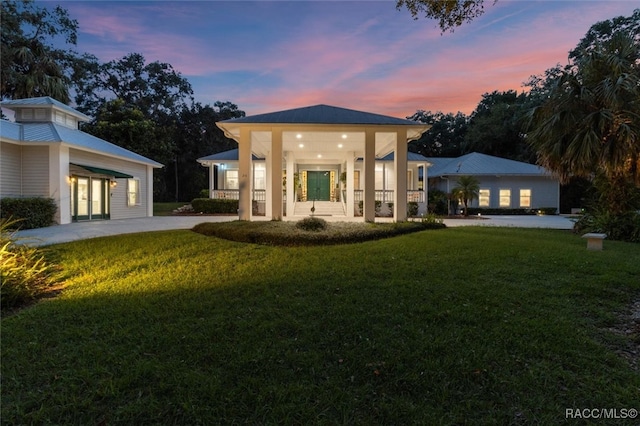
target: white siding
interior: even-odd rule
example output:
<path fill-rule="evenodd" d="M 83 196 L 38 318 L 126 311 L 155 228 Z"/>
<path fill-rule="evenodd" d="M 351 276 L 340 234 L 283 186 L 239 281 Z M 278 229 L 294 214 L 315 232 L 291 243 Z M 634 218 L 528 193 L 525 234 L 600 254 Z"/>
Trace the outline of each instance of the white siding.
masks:
<path fill-rule="evenodd" d="M 21 146 L 4 142 L 0 144 L 0 197 L 18 197 L 22 195 L 21 186 L 22 177 L 21 156 Z"/>
<path fill-rule="evenodd" d="M 73 163 L 110 169 L 131 175 L 140 180 L 140 205 L 134 206 L 128 206 L 127 201 L 127 179 L 116 179 L 118 185 L 111 190 L 111 219 L 117 219 L 141 217 L 147 217 L 149 199 L 147 191 L 149 190 L 149 184 L 147 176 L 147 165 L 135 163 L 124 160 L 112 158 L 71 148 L 70 151 L 70 163 Z M 85 175 L 90 175 L 87 171 Z"/>
<path fill-rule="evenodd" d="M 22 168 L 23 172 L 22 191 L 22 196 L 27 197 L 39 196 L 42 197 L 49 197 L 49 146 L 22 146 Z"/>

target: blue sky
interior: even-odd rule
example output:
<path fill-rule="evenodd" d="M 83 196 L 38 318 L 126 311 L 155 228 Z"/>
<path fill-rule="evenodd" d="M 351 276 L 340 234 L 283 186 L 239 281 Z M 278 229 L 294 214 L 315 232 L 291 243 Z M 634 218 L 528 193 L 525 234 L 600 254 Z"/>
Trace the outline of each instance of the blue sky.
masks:
<path fill-rule="evenodd" d="M 249 115 L 322 103 L 400 117 L 408 116 L 419 110 L 471 113 L 484 93 L 496 90 L 523 90 L 522 84 L 529 76 L 541 73 L 558 63 L 566 64 L 568 51 L 574 48 L 592 24 L 621 15 L 630 16 L 639 5 L 631 1 L 532 1 L 486 0 L 484 16 L 449 33 L 441 34 L 436 22 L 425 18 L 414 20 L 406 10 L 396 10 L 394 0 L 373 1 L 81 1 L 43 2 L 62 5 L 79 24 L 77 51 L 92 53 L 105 62 L 134 52 L 143 54 L 148 62 L 157 61 L 169 63 L 193 85 L 196 101 L 211 105 L 217 100 L 234 102 Z"/>

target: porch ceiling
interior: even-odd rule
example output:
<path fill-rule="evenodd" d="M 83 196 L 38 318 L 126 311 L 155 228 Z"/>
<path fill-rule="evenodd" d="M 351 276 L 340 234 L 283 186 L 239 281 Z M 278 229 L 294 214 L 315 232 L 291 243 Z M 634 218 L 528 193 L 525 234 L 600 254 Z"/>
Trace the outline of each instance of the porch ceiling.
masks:
<path fill-rule="evenodd" d="M 284 131 L 283 136 L 283 152 L 291 152 L 298 162 L 310 161 L 325 161 L 330 160 L 345 161 L 349 152 L 353 157 L 360 157 L 364 156 L 365 133 L 354 131 L 333 132 L 329 131 Z M 252 151 L 257 157 L 265 158 L 271 148 L 272 136 L 271 131 L 252 131 Z M 394 150 L 396 132 L 378 132 L 376 136 L 375 149 L 376 157 L 381 158 Z"/>

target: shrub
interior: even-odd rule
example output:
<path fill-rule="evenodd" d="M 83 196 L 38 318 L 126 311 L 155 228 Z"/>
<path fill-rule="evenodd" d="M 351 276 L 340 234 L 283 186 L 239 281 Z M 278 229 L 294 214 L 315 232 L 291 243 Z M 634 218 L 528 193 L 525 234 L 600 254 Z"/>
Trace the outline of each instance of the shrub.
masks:
<path fill-rule="evenodd" d="M 443 219 L 435 214 L 431 213 L 427 213 L 422 215 L 421 219 L 421 223 L 425 226 L 425 229 L 436 229 L 445 228 L 446 226 L 444 223 Z"/>
<path fill-rule="evenodd" d="M 585 213 L 578 219 L 574 225 L 574 232 L 581 234 L 590 232 L 605 233 L 608 239 L 630 242 L 640 242 L 640 215 L 636 212 L 629 212 L 621 214 L 613 214 L 605 210 L 593 210 L 595 211 Z"/>
<path fill-rule="evenodd" d="M 6 198 L 0 199 L 0 219 L 7 219 L 11 218 L 14 220 L 9 220 L 2 226 L 16 227 L 10 229 L 30 229 L 50 226 L 54 221 L 54 216 L 57 210 L 57 206 L 54 200 L 50 198 L 33 197 L 35 198 Z"/>
<path fill-rule="evenodd" d="M 468 207 L 469 215 L 479 215 L 477 214 L 486 215 L 534 215 L 537 213 L 537 209 L 515 208 L 480 208 Z"/>
<path fill-rule="evenodd" d="M 235 214 L 238 212 L 239 204 L 239 200 L 227 199 L 219 199 L 199 198 L 195 198 L 191 203 L 194 211 L 198 213 L 213 214 Z"/>
<path fill-rule="evenodd" d="M 13 308 L 21 305 L 39 296 L 53 282 L 52 275 L 55 267 L 48 263 L 40 249 L 16 244 L 15 233 L 10 230 L 15 228 L 17 220 L 7 220 L 1 219 L 0 224 L 0 300 L 2 308 Z"/>
<path fill-rule="evenodd" d="M 416 217 L 418 214 L 419 207 L 417 202 L 408 202 L 407 207 L 407 213 L 408 217 Z"/>
<path fill-rule="evenodd" d="M 308 217 L 301 220 L 296 223 L 296 228 L 307 231 L 315 231 L 315 232 L 327 229 L 327 222 L 323 219 L 316 217 Z"/>

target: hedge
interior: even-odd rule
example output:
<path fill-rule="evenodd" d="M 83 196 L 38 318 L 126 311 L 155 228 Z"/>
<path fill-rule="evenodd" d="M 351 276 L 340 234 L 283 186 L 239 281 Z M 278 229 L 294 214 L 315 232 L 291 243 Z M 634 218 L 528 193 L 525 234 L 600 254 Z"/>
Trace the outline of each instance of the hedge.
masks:
<path fill-rule="evenodd" d="M 194 211 L 198 213 L 211 214 L 238 214 L 239 202 L 240 201 L 231 199 L 219 199 L 199 198 L 195 198 L 191 203 Z"/>
<path fill-rule="evenodd" d="M 57 206 L 54 200 L 50 198 L 33 197 L 35 198 L 6 198 L 0 199 L 0 218 L 5 219 L 11 219 L 15 220 L 15 227 L 22 229 L 30 229 L 50 226 L 54 221 L 54 217 L 57 210 Z"/>

